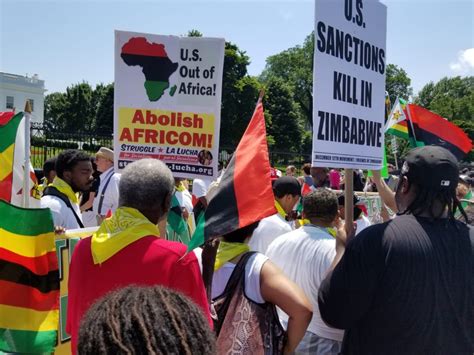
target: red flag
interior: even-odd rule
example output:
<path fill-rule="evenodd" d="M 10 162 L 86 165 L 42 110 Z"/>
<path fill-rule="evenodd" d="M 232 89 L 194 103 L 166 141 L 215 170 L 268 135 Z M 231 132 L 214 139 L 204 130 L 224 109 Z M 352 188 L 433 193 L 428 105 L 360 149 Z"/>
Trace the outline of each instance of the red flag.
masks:
<path fill-rule="evenodd" d="M 304 183 L 302 189 L 302 196 L 304 196 L 311 192 L 311 188 L 308 184 Z"/>
<path fill-rule="evenodd" d="M 274 198 L 270 176 L 270 166 L 266 136 L 266 130 L 262 102 L 259 100 L 251 120 L 222 178 L 216 193 L 211 199 L 205 213 L 204 236 L 206 240 L 213 237 L 223 235 L 251 224 L 275 213 Z"/>
<path fill-rule="evenodd" d="M 426 109 L 413 104 L 408 104 L 409 118 L 412 122 L 414 126 L 408 125 L 410 136 L 416 139 L 417 146 L 426 145 L 434 145 L 441 146 L 449 150 L 460 160 L 464 158 L 472 149 L 472 142 L 464 131 L 453 123 Z"/>

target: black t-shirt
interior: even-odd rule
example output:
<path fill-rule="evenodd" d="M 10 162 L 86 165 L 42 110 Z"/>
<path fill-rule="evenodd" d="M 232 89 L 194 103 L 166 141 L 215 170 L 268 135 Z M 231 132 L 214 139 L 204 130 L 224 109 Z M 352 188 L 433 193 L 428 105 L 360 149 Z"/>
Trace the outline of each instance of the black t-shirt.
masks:
<path fill-rule="evenodd" d="M 81 200 L 80 206 L 84 205 L 89 199 L 90 193 L 93 192 L 95 193 L 95 196 L 97 196 L 97 194 L 100 184 L 100 180 L 99 178 L 95 178 L 93 181 L 89 190 L 83 193 Z M 88 211 L 92 211 L 92 207 L 87 210 Z"/>
<path fill-rule="evenodd" d="M 451 222 L 446 219 L 432 221 L 426 218 L 402 215 L 389 222 L 368 227 L 350 242 L 343 257 L 331 275 L 324 280 L 319 291 L 319 306 L 322 317 L 329 325 L 346 330 L 342 351 L 343 354 L 474 354 L 474 237 L 468 226 L 460 222 Z"/>

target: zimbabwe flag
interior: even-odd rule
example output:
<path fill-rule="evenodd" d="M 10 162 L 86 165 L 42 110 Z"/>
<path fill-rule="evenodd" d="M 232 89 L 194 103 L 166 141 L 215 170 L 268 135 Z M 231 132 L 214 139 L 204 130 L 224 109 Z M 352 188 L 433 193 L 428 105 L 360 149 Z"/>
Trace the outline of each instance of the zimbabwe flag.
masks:
<path fill-rule="evenodd" d="M 52 353 L 56 344 L 59 317 L 59 273 L 55 245 L 53 220 L 49 209 L 24 209 L 0 200 L 0 351 L 8 352 L 34 353 L 45 352 Z"/>
<path fill-rule="evenodd" d="M 0 112 L 0 198 L 15 205 L 19 206 L 23 205 L 23 192 L 25 149 L 25 122 L 23 113 L 14 114 L 13 112 Z M 31 207 L 40 207 L 39 195 L 37 182 L 32 165 L 30 163 L 30 188 L 31 186 L 29 205 Z"/>
<path fill-rule="evenodd" d="M 385 129 L 385 133 L 397 136 L 400 138 L 407 139 L 409 138 L 408 133 L 407 120 L 406 113 L 406 102 L 402 99 L 397 98 L 395 103 L 387 119 Z"/>
<path fill-rule="evenodd" d="M 262 103 L 260 99 L 250 122 L 226 170 L 223 175 L 215 194 L 210 200 L 206 211 L 200 216 L 196 230 L 187 249 L 191 250 L 212 238 L 226 234 L 255 222 L 276 213 L 274 198 L 270 176 L 270 166 L 266 136 L 266 130 Z"/>
<path fill-rule="evenodd" d="M 412 123 L 408 125 L 409 134 L 413 141 L 416 141 L 415 146 L 432 145 L 442 146 L 452 152 L 458 160 L 462 160 L 472 149 L 472 142 L 464 131 L 459 127 L 440 116 L 424 108 L 413 104 L 408 105 L 409 117 Z"/>

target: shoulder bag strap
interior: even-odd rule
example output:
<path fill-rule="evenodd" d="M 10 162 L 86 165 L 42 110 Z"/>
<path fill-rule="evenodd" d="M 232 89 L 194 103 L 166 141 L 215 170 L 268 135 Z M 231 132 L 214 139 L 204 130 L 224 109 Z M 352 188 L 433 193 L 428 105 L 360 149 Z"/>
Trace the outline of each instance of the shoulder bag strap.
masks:
<path fill-rule="evenodd" d="M 217 320 L 214 324 L 214 329 L 218 337 L 229 307 L 232 299 L 236 293 L 237 288 L 241 283 L 242 279 L 245 275 L 245 267 L 250 257 L 257 252 L 247 252 L 242 256 L 237 264 L 234 269 L 231 275 L 223 293 L 219 298 L 223 297 L 224 299 L 222 304 L 219 308 L 217 312 Z"/>
<path fill-rule="evenodd" d="M 114 173 L 113 169 L 111 173 L 108 177 L 100 195 L 99 203 L 98 208 L 97 214 L 102 216 L 102 212 L 101 214 L 104 199 L 105 193 L 109 183 Z"/>
<path fill-rule="evenodd" d="M 62 193 L 53 186 L 49 186 L 43 191 L 43 196 L 47 196 L 48 195 L 57 197 L 62 200 L 71 211 L 72 211 L 75 218 L 80 228 L 84 228 L 84 225 L 74 209 L 69 199 L 66 195 Z"/>

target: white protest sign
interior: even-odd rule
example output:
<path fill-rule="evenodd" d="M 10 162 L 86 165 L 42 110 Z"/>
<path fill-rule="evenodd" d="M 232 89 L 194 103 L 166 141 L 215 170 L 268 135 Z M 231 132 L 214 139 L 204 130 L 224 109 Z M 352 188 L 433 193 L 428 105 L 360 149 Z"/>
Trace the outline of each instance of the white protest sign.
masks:
<path fill-rule="evenodd" d="M 152 158 L 159 159 L 166 163 L 175 177 L 194 178 L 203 176 L 216 178 L 218 163 L 221 97 L 225 39 L 167 36 L 119 31 L 115 31 L 114 141 L 115 161 L 115 170 L 121 170 L 129 163 L 142 158 Z"/>
<path fill-rule="evenodd" d="M 345 168 L 380 169 L 383 163 L 385 81 L 386 57 L 386 6 L 375 0 L 315 0 L 315 39 L 313 93 L 313 145 L 312 162 L 314 166 Z"/>

